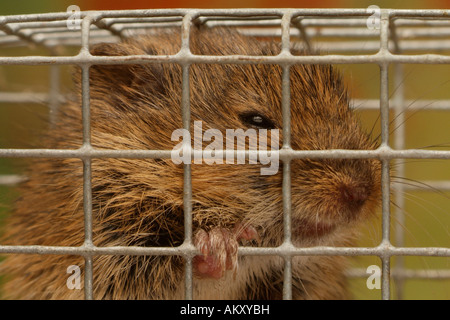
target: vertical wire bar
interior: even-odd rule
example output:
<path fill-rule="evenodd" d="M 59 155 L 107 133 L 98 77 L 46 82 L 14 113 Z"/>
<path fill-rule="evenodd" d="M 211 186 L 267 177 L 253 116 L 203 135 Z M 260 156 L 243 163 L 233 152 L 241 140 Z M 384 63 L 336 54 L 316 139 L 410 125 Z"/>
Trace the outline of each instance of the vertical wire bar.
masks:
<path fill-rule="evenodd" d="M 381 131 L 381 144 L 384 146 L 389 146 L 389 81 L 388 74 L 389 62 L 383 61 L 380 65 L 380 79 L 381 83 L 380 92 L 380 109 Z M 388 52 L 389 31 L 388 27 L 389 21 L 384 10 L 381 18 L 380 47 L 380 53 Z"/>
<path fill-rule="evenodd" d="M 291 172 L 290 159 L 283 162 L 283 177 L 282 190 L 283 194 L 284 232 L 284 241 L 289 244 L 291 243 Z M 282 105 L 283 127 L 283 148 L 291 148 L 289 140 L 290 136 L 290 70 L 288 66 L 283 68 L 282 81 Z M 288 126 L 288 130 L 284 129 Z"/>
<path fill-rule="evenodd" d="M 284 245 L 289 247 L 292 246 L 291 237 L 291 171 L 290 160 L 285 160 L 283 164 L 282 196 L 283 206 L 283 218 L 284 240 Z M 283 137 L 283 148 L 291 149 L 291 118 L 290 101 L 291 97 L 290 88 L 290 65 L 284 65 L 282 68 L 282 97 Z M 283 298 L 283 300 L 292 300 L 292 255 L 285 255 L 284 260 Z M 282 18 L 282 54 L 290 54 L 290 30 L 291 14 L 287 12 Z"/>
<path fill-rule="evenodd" d="M 192 245 L 192 189 L 191 164 L 187 163 L 183 165 L 184 172 L 183 181 L 183 197 L 184 219 L 185 243 Z M 184 129 L 190 132 L 191 115 L 190 110 L 190 89 L 189 76 L 190 64 L 186 63 L 182 65 L 182 101 L 181 99 L 182 124 Z M 190 257 L 185 259 L 185 299 L 189 300 L 193 300 L 192 257 Z M 189 42 L 190 26 L 193 17 L 189 14 L 183 17 L 182 30 L 182 36 L 181 51 L 187 54 L 190 54 Z M 190 147 L 191 142 L 189 138 L 189 144 L 188 149 L 191 150 Z M 187 148 L 183 148 L 185 151 Z"/>
<path fill-rule="evenodd" d="M 382 146 L 387 147 L 389 146 L 389 62 L 382 62 L 380 65 L 380 108 L 381 130 L 381 142 Z M 387 248 L 391 245 L 390 242 L 390 163 L 389 159 L 383 159 L 382 162 L 381 182 L 382 196 L 382 244 Z M 382 300 L 390 300 L 390 255 L 386 252 L 381 256 L 382 262 Z M 389 12 L 383 9 L 381 13 L 380 48 L 380 54 L 388 52 L 389 30 Z"/>
<path fill-rule="evenodd" d="M 404 66 L 401 64 L 394 64 L 394 85 L 395 89 L 394 102 L 394 127 L 393 138 L 394 148 L 397 150 L 403 150 L 405 147 L 405 139 L 406 135 L 405 128 L 405 115 L 404 111 L 405 103 L 403 82 L 404 72 Z M 405 236 L 403 227 L 405 224 L 405 215 L 403 210 L 405 204 L 404 193 L 405 191 L 404 184 L 397 184 L 393 192 L 396 206 L 394 210 L 396 226 L 395 231 L 395 246 L 404 247 L 404 238 Z M 396 287 L 396 299 L 403 299 L 404 282 L 403 271 L 405 267 L 403 256 L 396 256 L 394 271 Z M 390 24 L 390 28 L 394 42 L 394 49 L 397 54 L 401 53 L 399 42 L 396 32 L 394 20 L 392 20 Z M 401 177 L 403 177 L 405 173 L 405 168 L 404 161 L 396 161 L 396 174 Z"/>
<path fill-rule="evenodd" d="M 49 92 L 49 122 L 50 126 L 54 126 L 56 122 L 57 118 L 56 117 L 59 104 L 60 79 L 60 66 L 56 65 L 51 65 L 49 71 L 50 75 Z"/>
<path fill-rule="evenodd" d="M 83 195 L 84 217 L 85 239 L 84 246 L 88 247 L 93 246 L 92 235 L 92 163 L 91 158 L 85 157 L 83 160 Z M 89 71 L 90 65 L 85 64 L 81 66 L 82 70 L 82 114 L 83 136 L 83 148 L 91 148 L 91 135 L 90 92 Z M 91 254 L 87 254 L 85 257 L 85 282 L 84 286 L 85 292 L 85 300 L 93 300 L 93 258 Z M 89 36 L 91 20 L 88 16 L 82 22 L 82 50 L 85 54 L 89 54 Z"/>
<path fill-rule="evenodd" d="M 282 185 L 283 199 L 283 208 L 284 230 L 284 244 L 291 245 L 291 170 L 290 161 L 285 161 L 283 164 L 283 181 Z M 290 255 L 284 257 L 284 267 L 283 290 L 283 300 L 292 300 L 292 256 Z"/>
<path fill-rule="evenodd" d="M 184 164 L 183 167 L 184 171 L 183 182 L 183 200 L 185 232 L 185 243 L 192 244 L 192 187 L 191 168 L 191 164 Z M 183 125 L 184 128 L 189 128 L 190 118 L 190 105 L 189 101 L 190 97 L 189 92 L 189 65 L 183 67 L 183 87 L 182 91 Z M 193 299 L 192 262 L 192 258 L 186 259 L 185 272 L 185 299 L 191 300 Z"/>
<path fill-rule="evenodd" d="M 93 245 L 92 238 L 92 185 L 91 181 L 92 177 L 92 172 L 91 159 L 83 159 L 83 195 L 84 217 L 85 238 L 84 245 L 89 247 Z M 85 300 L 93 300 L 93 258 L 90 254 L 85 256 Z"/>
<path fill-rule="evenodd" d="M 404 122 L 405 118 L 404 109 L 404 92 L 403 87 L 400 88 L 403 75 L 403 65 L 396 64 L 394 68 L 395 80 L 397 91 L 394 99 L 395 103 L 395 116 L 394 127 L 396 128 L 394 132 L 394 148 L 398 150 L 404 149 L 405 145 L 405 127 Z M 405 235 L 403 227 L 406 221 L 404 211 L 405 202 L 404 193 L 405 191 L 404 184 L 396 184 L 394 191 L 395 207 L 395 219 L 396 223 L 395 234 L 395 245 L 403 248 Z M 405 268 L 403 256 L 397 256 L 395 262 L 395 272 L 398 276 L 395 278 L 396 286 L 396 299 L 403 299 L 404 280 L 402 276 L 404 268 Z M 396 174 L 402 178 L 405 174 L 405 168 L 404 161 L 397 161 L 396 166 Z"/>
<path fill-rule="evenodd" d="M 386 247 L 390 246 L 390 179 L 390 165 L 389 160 L 384 159 L 382 162 L 382 229 L 383 239 L 382 241 L 385 246 Z M 390 256 L 388 253 L 384 253 L 381 258 L 382 260 L 382 300 L 390 300 Z"/>
<path fill-rule="evenodd" d="M 306 51 L 310 54 L 314 53 L 313 52 L 313 48 L 311 42 L 309 38 L 305 27 L 302 20 L 303 20 L 302 17 L 299 17 L 294 20 L 293 19 L 293 24 L 296 26 L 299 31 L 303 41 L 305 45 Z"/>

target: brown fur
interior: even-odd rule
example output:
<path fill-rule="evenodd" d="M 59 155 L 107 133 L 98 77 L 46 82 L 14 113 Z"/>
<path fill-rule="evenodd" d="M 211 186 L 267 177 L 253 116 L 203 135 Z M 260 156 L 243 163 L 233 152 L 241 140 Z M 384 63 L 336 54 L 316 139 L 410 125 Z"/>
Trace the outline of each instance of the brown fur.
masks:
<path fill-rule="evenodd" d="M 133 159 L 93 159 L 93 175 L 94 245 L 99 246 L 177 246 L 183 242 L 183 167 L 169 160 Z M 181 68 L 174 64 L 147 64 L 127 66 L 92 66 L 91 73 L 92 146 L 99 149 L 172 149 L 175 143 L 171 141 L 171 133 L 181 126 Z M 293 243 L 301 247 L 320 245 L 346 246 L 352 244 L 360 222 L 372 215 L 379 201 L 380 167 L 376 160 L 305 160 L 292 160 L 292 193 Z M 237 224 L 255 226 L 261 241 L 250 245 L 276 246 L 282 243 L 282 165 L 276 175 L 260 176 L 260 165 L 194 165 L 192 171 L 194 232 L 219 228 L 230 230 Z M 51 245 L 80 246 L 83 242 L 82 162 L 77 159 L 38 159 L 30 166 L 29 179 L 20 188 L 20 196 L 5 228 L 5 239 L 2 243 L 28 245 Z M 281 134 L 281 67 L 272 65 L 215 65 L 195 64 L 190 68 L 192 121 L 202 119 L 203 129 L 216 128 L 223 132 L 227 129 L 247 128 L 240 115 L 256 111 L 272 121 Z M 342 149 L 371 149 L 375 147 L 367 135 L 362 132 L 355 116 L 350 109 L 346 90 L 338 73 L 330 65 L 296 65 L 291 68 L 292 148 L 305 150 Z M 164 299 L 183 298 L 183 262 L 181 257 L 99 256 L 94 259 L 94 299 Z M 83 290 L 68 290 L 66 267 L 74 264 L 83 267 L 83 258 L 69 256 L 9 255 L 3 263 L 0 271 L 9 278 L 3 290 L 8 298 L 47 299 L 83 298 Z M 277 257 L 247 257 L 239 257 L 237 270 L 229 271 L 219 280 L 194 278 L 194 298 L 255 299 L 281 298 L 283 273 L 282 259 Z M 340 256 L 294 257 L 293 297 L 297 299 L 335 299 L 348 298 L 343 273 L 345 262 Z M 256 39 L 244 37 L 231 30 L 201 31 L 193 30 L 190 49 L 196 54 L 221 55 L 225 54 L 276 55 L 280 47 L 273 43 L 260 43 Z M 92 50 L 94 55 L 173 54 L 179 50 L 180 36 L 177 32 L 160 33 L 119 44 L 100 45 Z M 79 148 L 81 141 L 81 97 L 61 109 L 56 127 L 45 138 L 52 148 Z M 364 200 L 355 202 L 342 195 L 348 193 Z M 332 226 L 333 232 L 320 232 L 323 225 Z"/>

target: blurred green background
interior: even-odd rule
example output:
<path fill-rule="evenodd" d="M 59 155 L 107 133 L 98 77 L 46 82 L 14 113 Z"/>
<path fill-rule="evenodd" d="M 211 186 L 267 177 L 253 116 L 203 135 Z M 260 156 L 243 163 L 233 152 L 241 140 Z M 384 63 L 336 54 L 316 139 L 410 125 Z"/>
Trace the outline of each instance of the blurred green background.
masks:
<path fill-rule="evenodd" d="M 257 0 L 244 2 L 235 0 L 229 1 L 220 0 L 205 2 L 199 0 L 181 1 L 86 0 L 82 1 L 48 0 L 35 1 L 29 0 L 0 2 L 0 15 L 54 12 L 66 11 L 68 5 L 77 5 L 83 10 L 94 10 L 193 7 L 225 8 L 242 7 L 279 7 L 366 8 L 370 5 L 377 5 L 382 8 L 426 9 L 448 9 L 450 4 L 449 0 L 433 1 L 343 1 L 331 0 L 325 1 Z M 395 234 L 400 227 L 405 234 L 405 246 L 431 247 L 450 247 L 450 192 L 439 193 L 427 191 L 425 187 L 419 191 L 405 191 L 406 202 L 403 211 L 407 217 L 403 226 L 398 227 L 393 223 L 392 234 L 392 242 L 396 245 Z M 46 127 L 46 119 L 49 115 L 46 104 L 10 104 L 0 103 L 0 148 L 19 148 L 46 147 L 40 144 L 39 135 Z M 401 88 L 405 93 L 406 99 L 450 100 L 450 65 L 406 65 L 400 87 L 391 82 L 390 91 L 395 92 Z M 406 112 L 407 120 L 405 124 L 407 148 L 420 148 L 430 146 L 439 150 L 450 150 L 450 111 L 429 111 L 425 109 L 417 112 Z M 0 66 L 0 92 L 49 92 L 49 67 L 7 66 Z M 363 65 L 340 65 L 351 90 L 353 97 L 365 101 L 379 98 L 379 69 L 373 66 Z M 429 280 L 414 279 L 405 281 L 402 299 L 450 299 L 450 280 Z M 419 160 L 406 160 L 405 178 L 422 181 L 437 180 L 450 180 L 450 161 Z M 395 258 L 391 261 L 393 269 L 400 262 L 410 269 L 443 269 L 450 270 L 449 258 L 406 257 L 401 259 Z M 352 289 L 357 299 L 380 299 L 380 290 L 369 290 L 366 285 L 366 278 L 352 280 Z M 377 246 L 381 238 L 380 219 L 364 229 L 366 235 L 359 245 L 364 246 Z M 15 195 L 12 187 L 0 186 L 0 218 L 6 215 Z M 0 56 L 21 55 L 45 55 L 49 53 L 39 49 L 23 48 L 0 48 Z M 0 174 L 19 174 L 21 170 L 21 159 L 0 159 Z M 61 67 L 61 92 L 71 92 L 71 68 Z M 364 270 L 371 264 L 382 266 L 377 257 L 358 257 L 353 260 L 353 265 Z M 359 111 L 362 121 L 367 130 L 371 129 L 378 116 L 378 111 Z M 379 132 L 379 122 L 374 132 Z M 394 285 L 392 295 L 396 298 Z"/>

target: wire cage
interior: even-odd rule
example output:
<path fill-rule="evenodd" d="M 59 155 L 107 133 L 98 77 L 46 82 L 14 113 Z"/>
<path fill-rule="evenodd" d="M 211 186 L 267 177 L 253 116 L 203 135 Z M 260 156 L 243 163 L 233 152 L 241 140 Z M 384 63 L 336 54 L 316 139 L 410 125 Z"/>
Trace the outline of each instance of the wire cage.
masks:
<path fill-rule="evenodd" d="M 85 260 L 84 290 L 86 299 L 93 299 L 93 257 L 99 255 L 181 255 L 186 259 L 185 294 L 187 299 L 192 299 L 192 258 L 196 251 L 192 244 L 191 199 L 192 195 L 190 165 L 184 164 L 185 243 L 181 246 L 173 248 L 129 247 L 98 247 L 92 244 L 92 208 L 91 159 L 109 157 L 138 159 L 153 158 L 170 158 L 170 150 L 95 150 L 90 143 L 89 82 L 89 66 L 98 64 L 170 62 L 179 64 L 183 70 L 182 97 L 182 116 L 184 129 L 190 129 L 190 118 L 188 68 L 192 63 L 264 63 L 281 65 L 286 79 L 283 83 L 283 136 L 290 136 L 288 68 L 297 63 L 316 64 L 369 64 L 379 68 L 379 98 L 353 102 L 363 109 L 379 110 L 381 122 L 381 146 L 375 150 L 324 150 L 318 151 L 294 150 L 285 144 L 278 154 L 283 163 L 283 212 L 285 231 L 285 244 L 276 248 L 261 248 L 239 247 L 239 255 L 278 255 L 285 260 L 283 299 L 291 299 L 291 258 L 298 255 L 374 256 L 381 258 L 381 299 L 391 299 L 392 279 L 396 282 L 397 295 L 401 298 L 404 279 L 450 279 L 450 269 L 428 270 L 409 269 L 400 261 L 405 256 L 428 256 L 449 258 L 450 247 L 408 247 L 403 245 L 404 232 L 395 232 L 396 244 L 391 243 L 391 198 L 395 198 L 397 205 L 402 208 L 405 188 L 415 188 L 410 186 L 398 186 L 390 192 L 390 164 L 398 159 L 437 159 L 450 160 L 450 151 L 438 150 L 405 149 L 405 127 L 400 127 L 391 136 L 389 128 L 390 120 L 399 125 L 405 121 L 404 108 L 450 111 L 450 100 L 436 100 L 431 106 L 427 100 L 416 100 L 414 104 L 405 98 L 402 90 L 390 91 L 389 81 L 400 84 L 404 76 L 403 66 L 407 64 L 450 64 L 450 26 L 449 11 L 431 10 L 350 9 L 185 9 L 82 12 L 73 7 L 69 12 L 11 16 L 0 16 L 0 48 L 39 47 L 48 53 L 40 56 L 0 56 L 0 65 L 19 66 L 50 66 L 50 87 L 48 92 L 0 92 L 0 103 L 24 103 L 43 102 L 51 109 L 58 108 L 65 99 L 59 89 L 59 67 L 66 65 L 78 66 L 82 69 L 83 111 L 83 146 L 76 150 L 32 149 L 0 149 L 0 158 L 77 158 L 83 161 L 84 183 L 85 243 L 79 247 L 33 246 L 0 245 L 0 253 L 41 254 L 67 254 L 83 256 Z M 375 247 L 324 247 L 298 248 L 291 245 L 289 236 L 291 211 L 289 160 L 303 158 L 377 158 L 382 164 L 382 241 Z M 248 35 L 280 37 L 282 50 L 278 56 L 195 56 L 189 50 L 189 29 L 194 23 L 213 28 L 219 26 L 235 26 Z M 99 42 L 115 42 L 125 38 L 167 27 L 178 27 L 182 32 L 181 49 L 177 55 L 159 56 L 100 57 L 89 54 L 89 46 Z M 289 50 L 294 46 L 304 49 L 320 48 L 321 54 L 294 57 Z M 442 191 L 450 191 L 450 180 L 426 181 L 427 185 Z M 24 179 L 16 175 L 0 175 L 0 185 L 13 185 Z M 77 53 L 71 56 L 59 55 L 59 47 L 74 47 Z M 350 277 L 368 277 L 364 269 L 352 269 L 347 272 Z M 399 224 L 405 220 L 401 209 L 394 213 Z M 404 165 L 400 162 L 395 169 L 400 176 L 404 173 Z M 391 259 L 398 258 L 396 266 L 391 268 Z"/>

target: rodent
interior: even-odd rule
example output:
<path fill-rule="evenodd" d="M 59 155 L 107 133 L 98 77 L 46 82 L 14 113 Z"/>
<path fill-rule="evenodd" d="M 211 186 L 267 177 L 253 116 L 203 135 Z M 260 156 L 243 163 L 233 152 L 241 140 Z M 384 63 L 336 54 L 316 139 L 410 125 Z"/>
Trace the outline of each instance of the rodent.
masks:
<path fill-rule="evenodd" d="M 194 244 L 205 254 L 194 258 L 194 299 L 282 299 L 283 260 L 279 257 L 237 256 L 238 245 L 277 246 L 283 242 L 282 169 L 272 175 L 260 175 L 260 164 L 248 165 L 224 164 L 218 165 L 192 164 L 192 196 Z M 124 159 L 102 158 L 92 160 L 93 241 L 96 246 L 179 246 L 184 241 L 183 210 L 183 166 L 174 164 L 170 159 Z M 90 70 L 92 146 L 99 149 L 172 149 L 175 143 L 171 138 L 172 132 L 181 127 L 181 67 L 171 63 L 150 63 L 141 65 L 93 65 Z M 375 214 L 380 202 L 380 163 L 375 159 L 292 159 L 292 242 L 299 247 L 320 245 L 351 246 L 358 233 L 359 225 Z M 281 67 L 274 65 L 195 64 L 190 67 L 190 88 L 191 121 L 202 120 L 203 130 L 214 128 L 223 132 L 230 128 L 280 129 L 280 144 L 282 146 Z M 80 159 L 36 159 L 29 168 L 27 181 L 19 187 L 20 196 L 4 228 L 3 244 L 80 246 L 83 242 L 83 169 Z M 349 106 L 349 96 L 341 74 L 330 65 L 293 65 L 290 70 L 291 88 L 291 145 L 298 150 L 351 149 L 373 149 L 378 146 L 361 128 L 358 119 Z M 94 257 L 94 299 L 184 299 L 183 257 L 173 256 L 121 256 L 108 255 Z M 68 265 L 85 265 L 81 256 L 7 255 L 1 266 L 1 273 L 6 275 L 4 297 L 26 299 L 84 299 L 83 290 L 69 290 L 66 285 Z M 349 295 L 344 276 L 345 258 L 336 256 L 310 256 L 293 258 L 293 299 L 348 299 Z M 189 47 L 194 54 L 219 55 L 243 54 L 254 55 L 277 55 L 280 50 L 279 43 L 244 36 L 231 29 L 193 28 Z M 165 31 L 115 44 L 100 44 L 90 49 L 93 55 L 175 54 L 181 45 L 179 32 Z M 75 78 L 78 97 L 59 110 L 58 121 L 44 139 L 51 148 L 79 148 L 82 139 L 80 75 Z"/>

